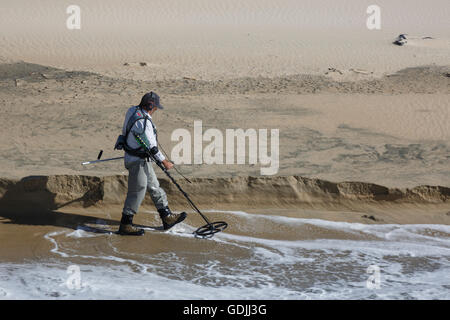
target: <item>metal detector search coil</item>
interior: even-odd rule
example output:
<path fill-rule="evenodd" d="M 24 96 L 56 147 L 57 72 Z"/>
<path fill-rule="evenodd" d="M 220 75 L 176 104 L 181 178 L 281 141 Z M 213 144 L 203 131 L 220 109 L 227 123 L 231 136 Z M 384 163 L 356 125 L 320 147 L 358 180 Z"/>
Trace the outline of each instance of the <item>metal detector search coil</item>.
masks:
<path fill-rule="evenodd" d="M 223 231 L 228 225 L 226 222 L 222 221 L 219 221 L 215 222 L 209 223 L 197 229 L 194 233 L 196 237 L 205 238 L 212 238 L 215 233 Z"/>
<path fill-rule="evenodd" d="M 216 233 L 223 231 L 228 225 L 226 222 L 222 221 L 214 222 L 210 222 L 206 217 L 197 207 L 192 201 L 184 190 L 180 186 L 163 165 L 151 154 L 149 154 L 150 157 L 170 179 L 174 183 L 178 189 L 183 195 L 191 206 L 203 219 L 207 224 L 197 229 L 194 233 L 195 236 L 205 239 L 206 238 L 211 238 Z"/>
<path fill-rule="evenodd" d="M 207 224 L 197 229 L 194 233 L 195 237 L 203 238 L 204 239 L 213 237 L 215 233 L 223 231 L 229 225 L 223 221 L 214 222 L 210 222 L 206 217 L 197 207 L 192 201 L 184 190 L 180 186 L 175 180 L 161 163 L 154 158 L 154 156 L 150 155 L 156 163 L 170 179 L 176 186 L 186 199 L 191 206 L 203 219 Z"/>

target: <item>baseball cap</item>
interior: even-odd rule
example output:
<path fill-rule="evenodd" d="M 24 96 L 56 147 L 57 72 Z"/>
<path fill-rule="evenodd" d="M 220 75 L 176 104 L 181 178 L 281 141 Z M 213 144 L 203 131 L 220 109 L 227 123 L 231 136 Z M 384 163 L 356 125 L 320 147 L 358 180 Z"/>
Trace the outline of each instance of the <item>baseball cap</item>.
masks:
<path fill-rule="evenodd" d="M 164 109 L 164 108 L 160 103 L 160 99 L 159 95 L 158 95 L 152 91 L 148 93 L 147 93 L 143 96 L 139 105 L 139 107 L 145 107 L 149 105 L 150 103 L 154 103 L 158 109 Z"/>

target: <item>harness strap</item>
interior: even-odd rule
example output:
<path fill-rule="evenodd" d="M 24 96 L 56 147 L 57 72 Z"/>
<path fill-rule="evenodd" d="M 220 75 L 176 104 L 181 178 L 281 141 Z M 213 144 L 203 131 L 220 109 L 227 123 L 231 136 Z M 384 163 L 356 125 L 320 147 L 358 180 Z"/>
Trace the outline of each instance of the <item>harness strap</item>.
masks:
<path fill-rule="evenodd" d="M 140 120 L 144 119 L 144 127 L 142 132 L 134 134 L 137 141 L 142 140 L 141 134 L 144 138 L 147 124 L 147 119 L 151 124 L 156 138 L 157 140 L 157 132 L 155 127 L 153 123 L 147 115 L 145 115 L 141 107 L 137 106 L 135 112 L 130 118 L 127 124 L 125 137 L 124 142 L 124 148 L 126 152 L 134 156 L 142 158 L 148 158 L 148 150 L 146 150 L 145 146 L 141 145 L 140 147 L 134 149 L 129 146 L 127 142 L 128 136 L 135 123 Z M 152 154 L 158 153 L 157 146 L 151 149 Z M 155 149 L 156 148 L 156 153 L 154 149 Z"/>

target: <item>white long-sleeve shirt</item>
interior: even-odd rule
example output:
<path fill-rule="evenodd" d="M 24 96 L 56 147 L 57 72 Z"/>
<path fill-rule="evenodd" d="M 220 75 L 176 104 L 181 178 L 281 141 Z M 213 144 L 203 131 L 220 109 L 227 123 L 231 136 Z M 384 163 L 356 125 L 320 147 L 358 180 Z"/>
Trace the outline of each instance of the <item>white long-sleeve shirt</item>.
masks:
<path fill-rule="evenodd" d="M 140 119 L 134 123 L 127 138 L 127 143 L 129 147 L 135 149 L 140 147 L 133 134 L 133 132 L 142 133 L 144 129 L 144 125 L 145 119 Z M 150 144 L 150 148 L 157 147 L 157 141 L 150 115 L 142 109 L 143 117 L 148 116 L 146 127 L 145 130 L 145 135 L 148 140 Z M 127 125 L 129 120 L 136 111 L 136 107 L 132 107 L 128 109 L 125 118 L 122 133 L 125 137 Z M 136 161 L 140 160 L 141 158 L 132 155 L 125 152 L 125 156 L 124 159 L 125 163 Z M 162 162 L 165 158 L 161 151 L 157 151 L 159 152 L 154 155 L 157 160 Z M 138 112 L 142 112 L 140 108 Z"/>

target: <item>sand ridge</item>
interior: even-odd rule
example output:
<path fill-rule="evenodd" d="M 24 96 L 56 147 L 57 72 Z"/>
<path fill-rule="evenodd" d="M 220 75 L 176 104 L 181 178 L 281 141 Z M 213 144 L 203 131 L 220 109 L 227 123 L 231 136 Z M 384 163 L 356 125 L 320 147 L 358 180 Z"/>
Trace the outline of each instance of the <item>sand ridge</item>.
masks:
<path fill-rule="evenodd" d="M 271 177 L 197 178 L 192 178 L 192 185 L 186 181 L 179 181 L 180 185 L 194 195 L 197 202 L 202 205 L 215 206 L 238 205 L 245 208 L 259 208 L 270 207 L 277 208 L 302 207 L 309 208 L 313 207 L 322 208 L 344 208 L 359 204 L 369 206 L 387 203 L 396 204 L 408 203 L 417 204 L 447 204 L 450 199 L 450 188 L 439 186 L 419 186 L 409 189 L 389 188 L 376 184 L 360 182 L 341 182 L 337 183 L 318 179 L 313 179 L 297 176 L 275 176 Z M 126 196 L 127 184 L 127 176 L 107 176 L 101 177 L 93 176 L 56 175 L 52 176 L 30 176 L 19 180 L 1 179 L 0 184 L 1 197 L 0 202 L 2 210 L 15 210 L 21 208 L 49 210 L 73 205 L 85 207 L 96 205 L 105 206 L 122 204 Z M 171 204 L 175 206 L 187 203 L 185 199 L 176 187 L 166 178 L 160 180 L 161 186 L 165 189 L 169 196 Z M 144 203 L 151 204 L 149 195 Z"/>

